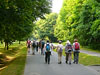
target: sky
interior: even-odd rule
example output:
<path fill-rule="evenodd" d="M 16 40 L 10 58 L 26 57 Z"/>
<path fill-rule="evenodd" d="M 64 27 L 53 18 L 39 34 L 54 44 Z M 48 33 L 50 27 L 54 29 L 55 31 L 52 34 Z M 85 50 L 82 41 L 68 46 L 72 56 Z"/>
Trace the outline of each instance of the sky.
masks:
<path fill-rule="evenodd" d="M 52 12 L 60 13 L 59 12 L 62 6 L 63 2 L 63 0 L 52 0 Z"/>

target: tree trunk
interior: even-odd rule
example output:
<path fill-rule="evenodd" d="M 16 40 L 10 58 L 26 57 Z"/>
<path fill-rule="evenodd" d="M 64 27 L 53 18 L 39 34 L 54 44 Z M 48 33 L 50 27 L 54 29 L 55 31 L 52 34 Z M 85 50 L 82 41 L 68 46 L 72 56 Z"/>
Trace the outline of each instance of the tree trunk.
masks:
<path fill-rule="evenodd" d="M 19 41 L 19 43 L 20 45 L 21 41 Z"/>
<path fill-rule="evenodd" d="M 9 49 L 8 42 L 7 43 L 7 51 Z"/>
<path fill-rule="evenodd" d="M 8 50 L 9 49 L 8 42 L 5 42 L 5 49 Z"/>
<path fill-rule="evenodd" d="M 6 48 L 6 41 L 5 43 L 5 50 Z"/>
<path fill-rule="evenodd" d="M 1 44 L 3 44 L 3 41 L 1 39 Z"/>

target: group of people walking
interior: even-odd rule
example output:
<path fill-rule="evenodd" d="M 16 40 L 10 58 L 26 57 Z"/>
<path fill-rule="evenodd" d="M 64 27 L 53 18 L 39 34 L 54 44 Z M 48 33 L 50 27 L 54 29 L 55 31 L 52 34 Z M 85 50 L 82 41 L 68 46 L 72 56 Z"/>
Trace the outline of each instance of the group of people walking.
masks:
<path fill-rule="evenodd" d="M 31 48 L 32 50 L 32 54 L 35 55 L 36 50 L 37 52 L 41 52 L 41 55 L 45 55 L 45 62 L 49 64 L 50 64 L 50 56 L 53 49 L 53 45 L 51 41 L 51 44 L 48 40 L 45 44 L 45 41 L 43 39 L 38 42 L 34 40 L 32 41 L 28 40 L 27 43 L 28 53 L 30 53 Z"/>
<path fill-rule="evenodd" d="M 33 41 L 28 40 L 27 43 L 28 52 L 30 52 L 30 48 L 31 46 L 33 51 L 32 54 L 35 55 L 35 51 L 39 52 L 38 51 L 40 50 L 41 51 L 41 55 L 45 55 L 45 63 L 51 64 L 50 63 L 50 55 L 52 55 L 52 53 L 51 53 L 53 49 L 57 49 L 56 50 L 58 54 L 58 64 L 61 64 L 62 62 L 62 55 L 64 50 L 66 57 L 65 58 L 65 62 L 66 64 L 70 64 L 71 65 L 72 56 L 72 52 L 74 56 L 74 62 L 72 62 L 78 64 L 79 55 L 80 51 L 80 44 L 79 44 L 77 39 L 74 39 L 74 42 L 72 46 L 70 42 L 68 39 L 65 46 L 62 45 L 62 41 L 59 41 L 59 44 L 55 46 L 52 44 L 52 41 L 51 43 L 47 40 L 46 44 L 45 41 L 43 39 L 41 40 L 39 42 Z"/>
<path fill-rule="evenodd" d="M 29 53 L 32 53 L 34 56 L 36 52 L 41 52 L 41 55 L 44 55 L 45 54 L 43 50 L 45 43 L 45 41 L 43 39 L 39 41 L 32 40 L 34 41 L 28 40 L 27 39 L 27 43 L 25 44 L 27 44 L 28 52 Z M 32 51 L 31 50 L 32 48 Z M 30 51 L 31 51 L 31 52 L 30 52 Z"/>
<path fill-rule="evenodd" d="M 72 56 L 72 52 L 74 56 L 74 62 L 72 63 L 78 64 L 79 55 L 80 51 L 80 44 L 79 44 L 77 39 L 74 39 L 74 42 L 72 46 L 69 40 L 67 40 L 65 48 L 64 46 L 63 46 L 61 41 L 59 41 L 59 43 L 57 47 L 58 57 L 58 64 L 61 64 L 62 63 L 61 59 L 62 57 L 63 49 L 64 47 L 66 58 L 65 56 L 65 60 L 66 64 L 70 64 L 71 65 Z"/>
<path fill-rule="evenodd" d="M 36 51 L 38 52 L 38 45 L 39 47 L 38 42 L 34 41 L 35 40 L 32 41 L 28 40 L 27 43 L 28 53 L 32 53 L 34 56 Z"/>

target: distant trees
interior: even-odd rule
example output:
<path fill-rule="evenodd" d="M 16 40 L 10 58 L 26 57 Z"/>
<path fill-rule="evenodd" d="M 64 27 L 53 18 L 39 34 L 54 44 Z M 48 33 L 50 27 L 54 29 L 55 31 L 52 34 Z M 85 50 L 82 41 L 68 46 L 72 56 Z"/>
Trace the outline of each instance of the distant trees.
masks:
<path fill-rule="evenodd" d="M 34 26 L 33 22 L 38 18 L 41 17 L 39 18 L 43 18 L 44 14 L 46 13 L 50 13 L 51 4 L 51 0 L 0 0 L 0 40 L 4 40 L 5 41 L 5 45 L 8 50 L 8 43 L 13 40 L 22 40 L 23 38 L 27 38 L 33 30 L 33 26 Z"/>
<path fill-rule="evenodd" d="M 56 20 L 58 16 L 58 14 L 54 13 L 50 13 L 52 14 L 45 15 L 45 19 L 41 19 L 36 22 L 36 30 L 37 30 L 35 35 L 36 35 L 38 34 L 37 38 L 47 38 L 52 41 L 56 41 L 57 39 L 56 37 L 55 39 L 54 32 L 54 27 L 56 23 Z"/>

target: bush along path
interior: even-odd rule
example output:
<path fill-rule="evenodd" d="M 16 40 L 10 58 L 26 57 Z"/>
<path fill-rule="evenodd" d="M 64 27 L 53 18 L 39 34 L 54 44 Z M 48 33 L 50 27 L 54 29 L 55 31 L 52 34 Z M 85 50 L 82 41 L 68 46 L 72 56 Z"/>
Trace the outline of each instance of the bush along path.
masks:
<path fill-rule="evenodd" d="M 38 53 L 35 54 L 37 55 L 28 54 L 27 57 L 26 65 L 24 73 L 24 75 L 67 75 L 65 74 L 70 75 L 100 75 L 98 72 L 92 69 L 91 69 L 79 64 L 72 64 L 70 65 L 65 63 L 65 58 L 63 55 L 62 64 L 58 64 L 58 62 L 57 53 L 55 52 L 54 51 L 52 57 L 51 55 L 51 60 L 50 64 L 45 64 L 44 60 L 44 56 L 43 56 Z"/>

